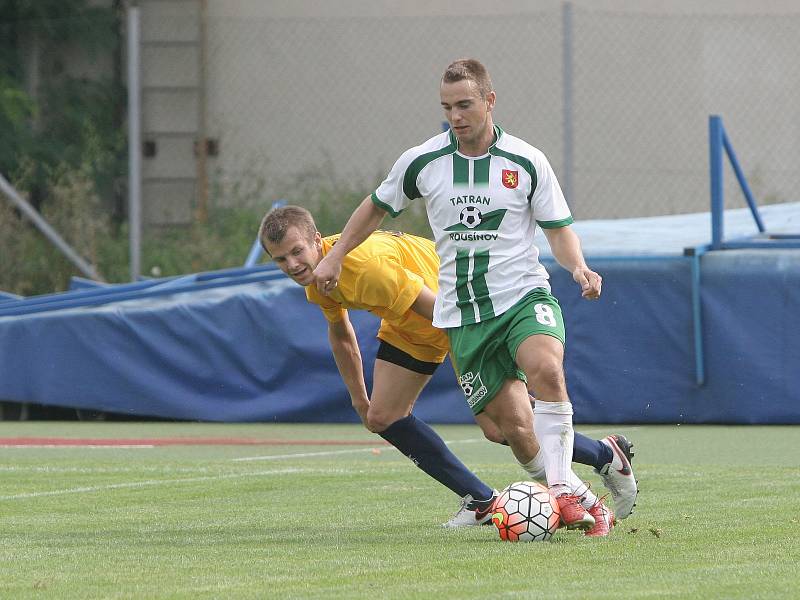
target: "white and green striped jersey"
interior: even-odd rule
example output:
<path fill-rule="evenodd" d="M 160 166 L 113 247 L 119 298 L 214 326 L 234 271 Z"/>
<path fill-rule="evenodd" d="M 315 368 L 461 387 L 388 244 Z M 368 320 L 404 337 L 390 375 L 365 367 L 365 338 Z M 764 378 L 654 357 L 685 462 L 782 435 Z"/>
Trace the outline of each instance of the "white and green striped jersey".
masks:
<path fill-rule="evenodd" d="M 439 288 L 435 304 L 433 325 L 446 328 L 471 324 L 502 314 L 536 286 L 550 289 L 547 272 L 538 260 L 539 252 L 532 242 L 536 224 L 544 228 L 562 227 L 572 223 L 572 217 L 552 168 L 542 152 L 495 126 L 495 141 L 485 156 L 472 157 L 459 154 L 457 138 L 449 130 L 402 154 L 385 180 L 372 195 L 373 202 L 396 217 L 415 199 L 423 197 L 440 259 Z"/>

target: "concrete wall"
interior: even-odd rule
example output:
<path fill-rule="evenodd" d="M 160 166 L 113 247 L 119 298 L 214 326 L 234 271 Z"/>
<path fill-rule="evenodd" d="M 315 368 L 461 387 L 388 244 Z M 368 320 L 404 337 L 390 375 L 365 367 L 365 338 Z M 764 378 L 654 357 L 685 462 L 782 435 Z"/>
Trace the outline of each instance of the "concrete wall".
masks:
<path fill-rule="evenodd" d="M 306 0 L 233 0 L 208 2 L 204 95 L 189 89 L 197 80 L 199 0 L 143 1 L 143 31 L 149 40 L 175 40 L 174 46 L 144 49 L 147 85 L 187 88 L 145 91 L 145 123 L 159 139 L 159 155 L 145 164 L 156 200 L 145 193 L 150 218 L 184 218 L 193 206 L 196 180 L 190 178 L 194 157 L 187 145 L 193 123 L 204 118 L 208 136 L 219 141 L 220 154 L 207 163 L 216 203 L 235 203 L 284 197 L 300 203 L 297 181 L 336 178 L 368 194 L 403 150 L 442 130 L 437 86 L 443 68 L 456 57 L 479 57 L 490 69 L 498 95 L 496 122 L 545 151 L 563 182 L 571 182 L 569 200 L 579 218 L 625 217 L 708 210 L 707 117 L 720 112 L 756 193 L 762 201 L 796 200 L 800 179 L 800 68 L 796 59 L 800 41 L 800 4 L 786 0 L 755 3 L 737 0 L 693 1 L 574 0 L 571 4 L 571 28 L 564 29 L 564 3 L 556 0 L 487 2 L 472 1 Z M 565 35 L 574 58 L 570 70 L 563 62 Z M 743 205 L 730 179 L 728 185 L 730 206 Z M 572 125 L 573 138 L 565 138 L 565 122 Z M 163 141 L 171 127 L 176 130 L 172 142 Z M 251 193 L 236 192 L 237 184 Z"/>
<path fill-rule="evenodd" d="M 141 71 L 142 93 L 142 140 L 153 154 L 144 156 L 142 162 L 142 179 L 143 220 L 150 224 L 184 223 L 190 221 L 197 202 L 197 165 L 194 147 L 201 130 L 201 99 L 204 93 L 201 78 L 201 49 L 200 4 L 195 0 L 173 0 L 169 1 L 146 1 L 141 3 Z"/>

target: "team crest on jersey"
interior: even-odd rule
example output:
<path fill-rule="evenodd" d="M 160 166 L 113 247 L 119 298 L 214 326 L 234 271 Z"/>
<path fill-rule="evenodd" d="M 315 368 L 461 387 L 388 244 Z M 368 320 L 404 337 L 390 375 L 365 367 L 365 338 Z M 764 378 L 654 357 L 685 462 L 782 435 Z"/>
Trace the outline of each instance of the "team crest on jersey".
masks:
<path fill-rule="evenodd" d="M 502 182 L 504 186 L 509 189 L 513 189 L 517 188 L 519 182 L 518 177 L 518 171 L 512 170 L 502 169 Z"/>
<path fill-rule="evenodd" d="M 479 401 L 485 397 L 488 391 L 481 378 L 480 373 L 473 373 L 470 371 L 460 376 L 458 380 L 469 406 L 474 407 Z"/>

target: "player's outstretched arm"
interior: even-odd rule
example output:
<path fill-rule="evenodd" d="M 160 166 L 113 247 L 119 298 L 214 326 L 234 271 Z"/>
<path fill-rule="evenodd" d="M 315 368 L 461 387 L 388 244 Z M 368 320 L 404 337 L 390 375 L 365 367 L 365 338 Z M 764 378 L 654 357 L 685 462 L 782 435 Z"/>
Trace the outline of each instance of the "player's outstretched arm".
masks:
<path fill-rule="evenodd" d="M 345 255 L 363 242 L 372 233 L 376 230 L 386 215 L 386 211 L 373 204 L 371 196 L 367 196 L 353 213 L 344 228 L 339 239 L 324 258 L 318 264 L 314 271 L 315 284 L 320 293 L 327 295 L 336 287 L 341 270 L 341 264 Z"/>
<path fill-rule="evenodd" d="M 367 413 L 369 406 L 369 399 L 363 375 L 363 365 L 356 335 L 346 313 L 344 319 L 338 322 L 328 324 L 328 338 L 337 367 L 350 395 L 352 404 L 365 426 L 367 422 Z"/>
<path fill-rule="evenodd" d="M 551 229 L 543 229 L 551 248 L 553 255 L 561 266 L 572 273 L 573 279 L 581 286 L 582 296 L 587 299 L 594 300 L 600 297 L 602 285 L 602 277 L 587 266 L 582 251 L 580 241 L 577 235 L 569 226 Z"/>

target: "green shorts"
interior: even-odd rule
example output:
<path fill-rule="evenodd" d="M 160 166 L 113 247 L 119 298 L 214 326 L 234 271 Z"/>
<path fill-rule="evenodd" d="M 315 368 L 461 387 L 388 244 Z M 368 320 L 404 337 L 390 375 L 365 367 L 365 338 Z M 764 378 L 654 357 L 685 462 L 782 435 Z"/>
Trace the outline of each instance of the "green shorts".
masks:
<path fill-rule="evenodd" d="M 467 402 L 475 415 L 479 414 L 498 392 L 506 379 L 518 379 L 526 381 L 526 377 L 515 363 L 516 350 L 524 340 L 533 335 L 550 335 L 565 343 L 565 328 L 558 300 L 544 288 L 535 288 L 508 310 L 499 316 L 477 323 L 460 327 L 446 329 L 451 348 L 451 359 Z"/>

